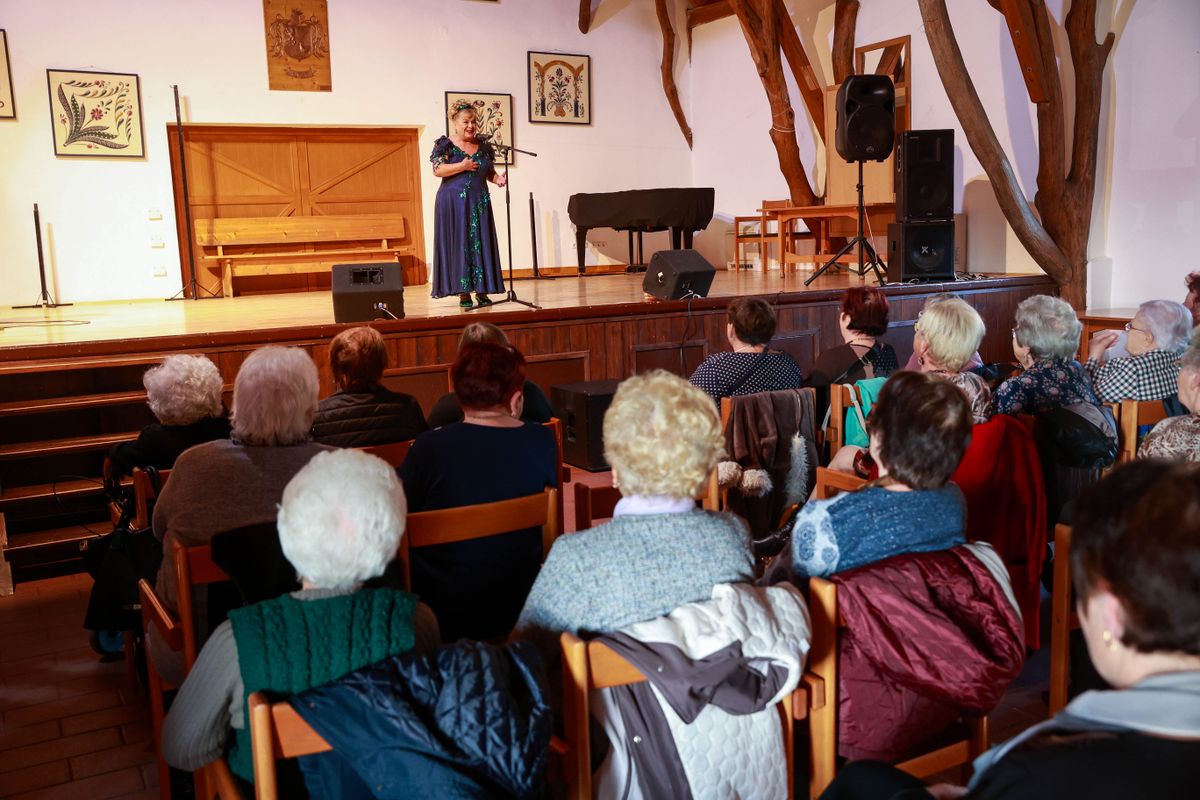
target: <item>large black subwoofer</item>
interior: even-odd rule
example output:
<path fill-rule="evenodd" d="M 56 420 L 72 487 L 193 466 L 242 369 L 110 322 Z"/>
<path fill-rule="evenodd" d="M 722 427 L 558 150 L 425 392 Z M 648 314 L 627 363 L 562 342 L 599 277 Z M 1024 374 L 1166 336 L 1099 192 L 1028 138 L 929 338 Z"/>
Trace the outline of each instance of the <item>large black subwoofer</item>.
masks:
<path fill-rule="evenodd" d="M 954 278 L 954 222 L 904 222 L 889 224 L 888 229 L 888 240 L 887 277 L 889 283 L 917 280 L 924 281 L 949 280 Z"/>

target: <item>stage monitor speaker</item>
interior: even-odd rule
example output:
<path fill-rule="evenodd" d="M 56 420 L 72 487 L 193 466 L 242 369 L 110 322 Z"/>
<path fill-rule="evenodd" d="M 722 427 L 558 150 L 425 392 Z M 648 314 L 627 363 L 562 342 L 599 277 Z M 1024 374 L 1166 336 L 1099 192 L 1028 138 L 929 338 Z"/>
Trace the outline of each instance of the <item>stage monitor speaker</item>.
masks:
<path fill-rule="evenodd" d="M 841 85 L 836 96 L 836 113 L 835 144 L 837 153 L 848 162 L 886 160 L 893 150 L 895 137 L 895 86 L 887 75 L 850 75 Z"/>
<path fill-rule="evenodd" d="M 903 132 L 900 136 L 896 161 L 896 219 L 901 222 L 929 220 L 949 221 L 953 219 L 954 183 L 954 131 L 950 129 L 938 130 L 919 130 Z"/>
<path fill-rule="evenodd" d="M 380 319 L 404 318 L 403 288 L 401 265 L 395 262 L 339 264 L 332 266 L 332 292 L 335 321 L 339 323 L 346 322 L 364 322 Z"/>
<path fill-rule="evenodd" d="M 551 386 L 552 405 L 563 426 L 563 458 L 566 463 L 591 471 L 601 471 L 609 468 L 604 455 L 602 426 L 604 415 L 611 403 L 619 382 L 615 380 L 597 380 Z"/>
<path fill-rule="evenodd" d="M 680 250 L 662 250 L 653 254 L 643 281 L 643 291 L 659 299 L 666 300 L 676 300 L 688 297 L 703 297 L 707 295 L 715 274 L 715 268 L 694 249 L 682 249 Z"/>
<path fill-rule="evenodd" d="M 888 226 L 888 244 L 887 277 L 889 283 L 916 281 L 951 280 L 954 276 L 954 222 L 909 222 L 893 223 Z"/>

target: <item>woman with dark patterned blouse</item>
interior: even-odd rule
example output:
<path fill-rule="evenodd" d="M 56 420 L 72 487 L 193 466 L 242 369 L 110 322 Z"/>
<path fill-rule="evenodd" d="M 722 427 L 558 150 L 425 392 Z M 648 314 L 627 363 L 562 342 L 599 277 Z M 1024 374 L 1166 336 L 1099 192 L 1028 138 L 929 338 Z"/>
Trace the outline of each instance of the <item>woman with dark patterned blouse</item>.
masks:
<path fill-rule="evenodd" d="M 491 305 L 488 294 L 504 291 L 500 259 L 487 181 L 502 187 L 506 184 L 506 176 L 495 171 L 495 152 L 490 144 L 477 139 L 476 109 L 466 100 L 457 102 L 451 109 L 450 119 L 456 130 L 455 136 L 438 138 L 430 157 L 434 175 L 442 179 L 435 202 L 434 269 L 432 296 L 438 298 L 458 294 L 460 307 L 472 308 L 472 291 L 479 305 Z"/>
<path fill-rule="evenodd" d="M 1005 414 L 1038 413 L 1083 402 L 1099 405 L 1088 376 L 1074 357 L 1083 327 L 1071 306 L 1061 298 L 1039 295 L 1025 299 L 1017 307 L 1013 332 L 1013 352 L 1024 371 L 1001 384 L 995 395 L 995 412 Z"/>
<path fill-rule="evenodd" d="M 726 332 L 732 351 L 716 353 L 707 357 L 690 377 L 690 382 L 719 402 L 720 398 L 797 388 L 803 386 L 803 376 L 799 365 L 786 353 L 768 350 L 768 345 L 775 331 L 776 319 L 773 310 L 765 301 L 757 298 L 737 298 L 729 304 Z"/>

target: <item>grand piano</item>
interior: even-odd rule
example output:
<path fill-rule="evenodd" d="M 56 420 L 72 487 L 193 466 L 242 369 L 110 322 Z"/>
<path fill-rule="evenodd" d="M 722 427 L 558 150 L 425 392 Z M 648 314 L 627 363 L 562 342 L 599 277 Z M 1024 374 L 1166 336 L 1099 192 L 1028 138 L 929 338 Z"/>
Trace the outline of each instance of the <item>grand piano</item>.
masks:
<path fill-rule="evenodd" d="M 576 239 L 579 274 L 585 274 L 584 259 L 587 232 L 594 228 L 610 228 L 629 233 L 629 271 L 645 270 L 642 249 L 642 233 L 671 229 L 672 249 L 692 248 L 693 232 L 706 228 L 713 216 L 715 193 L 714 188 L 661 188 L 601 193 L 581 193 L 570 196 L 568 207 L 569 218 L 576 227 Z M 636 262 L 634 258 L 634 232 L 637 236 Z"/>

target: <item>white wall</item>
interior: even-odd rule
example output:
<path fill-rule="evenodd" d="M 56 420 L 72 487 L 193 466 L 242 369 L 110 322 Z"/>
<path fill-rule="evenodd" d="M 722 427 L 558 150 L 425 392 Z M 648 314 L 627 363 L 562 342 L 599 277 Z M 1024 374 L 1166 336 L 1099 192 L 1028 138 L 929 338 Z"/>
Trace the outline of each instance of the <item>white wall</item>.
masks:
<path fill-rule="evenodd" d="M 531 262 L 528 192 L 537 198 L 541 265 L 575 265 L 574 232 L 565 213 L 570 193 L 691 184 L 691 156 L 662 97 L 658 76 L 660 41 L 652 3 L 606 2 L 590 35 L 577 31 L 577 4 L 547 0 L 503 0 L 498 4 L 461 0 L 337 0 L 329 3 L 333 82 L 332 93 L 268 91 L 261 2 L 210 0 L 193 4 L 139 0 L 47 3 L 0 0 L 0 26 L 8 31 L 18 121 L 0 121 L 0 305 L 34 300 L 38 290 L 32 204 L 40 203 L 52 280 L 59 299 L 79 301 L 170 296 L 180 285 L 165 125 L 175 119 L 170 85 L 180 84 L 186 122 L 343 125 L 423 125 L 421 144 L 426 152 L 444 131 L 443 92 L 449 88 L 513 93 L 517 146 L 539 153 L 537 159 L 521 156 L 512 171 L 514 256 L 518 268 Z M 63 158 L 53 156 L 45 68 L 116 70 L 140 74 L 147 150 L 144 161 Z M 526 50 L 590 53 L 594 72 L 592 126 L 532 125 L 527 121 Z M 427 249 L 432 241 L 432 211 L 438 180 L 422 172 Z M 623 261 L 624 241 L 608 231 L 591 238 L 609 241 L 605 250 Z M 503 193 L 493 189 L 503 250 Z M 148 221 L 150 208 L 162 209 L 163 221 Z M 151 236 L 162 236 L 165 249 L 150 249 Z M 167 277 L 153 277 L 155 265 L 166 266 Z"/>
<path fill-rule="evenodd" d="M 1125 20 L 1108 16 L 1114 3 L 1101 3 L 1099 30 L 1122 29 L 1105 78 L 1106 93 L 1102 111 L 1097 194 L 1091 243 L 1091 301 L 1094 307 L 1134 305 L 1150 298 L 1183 296 L 1182 276 L 1197 266 L 1193 238 L 1200 229 L 1200 67 L 1200 4 L 1192 0 L 1126 0 L 1121 6 L 1132 11 Z M 693 179 L 697 185 L 716 185 L 718 219 L 752 213 L 762 199 L 787 195 L 767 132 L 771 124 L 768 104 L 736 20 L 724 19 L 695 31 L 690 77 L 692 97 L 706 99 L 690 109 L 696 139 Z M 875 0 L 861 5 L 855 37 L 859 44 L 905 35 L 912 36 L 913 127 L 956 129 L 956 209 L 969 215 L 968 268 L 974 271 L 1039 271 L 1004 220 L 984 172 L 966 142 L 934 67 L 916 3 L 911 0 Z M 1002 16 L 982 2 L 950 3 L 952 21 L 975 85 L 1024 190 L 1032 197 L 1037 172 L 1037 125 Z M 831 0 L 787 0 L 800 31 L 815 30 L 816 44 L 806 38 L 805 46 L 827 83 L 832 81 L 828 53 L 832 32 Z M 824 154 L 810 131 L 801 126 L 800 145 L 805 164 L 823 163 Z M 704 245 L 711 260 L 727 258 L 724 240 L 710 236 Z M 1051 16 L 1061 24 L 1064 1 L 1050 0 Z M 792 97 L 799 119 L 808 118 L 793 87 Z M 1071 103 L 1070 74 L 1063 85 Z"/>

